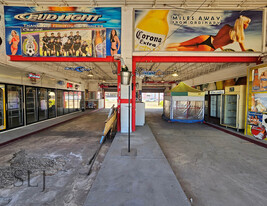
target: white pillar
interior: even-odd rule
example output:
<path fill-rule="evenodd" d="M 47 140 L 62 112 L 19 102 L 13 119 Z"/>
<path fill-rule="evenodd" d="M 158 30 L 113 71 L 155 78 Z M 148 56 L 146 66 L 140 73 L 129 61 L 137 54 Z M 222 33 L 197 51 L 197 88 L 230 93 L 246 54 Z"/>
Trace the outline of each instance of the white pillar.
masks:
<path fill-rule="evenodd" d="M 121 42 L 123 42 L 121 46 L 121 52 L 122 52 L 121 56 L 123 59 L 129 70 L 130 71 L 132 71 L 132 52 L 133 50 L 132 46 L 133 18 L 132 20 L 133 14 L 133 8 L 126 7 L 122 7 L 122 29 Z M 121 132 L 123 133 L 127 133 L 128 131 L 128 115 L 129 117 L 128 111 L 128 107 L 129 109 L 128 103 L 121 103 Z M 128 92 L 128 85 L 121 85 L 121 99 L 125 101 L 126 99 L 127 101 L 129 97 Z M 132 121 L 131 123 L 132 117 L 132 110 L 131 108 L 130 119 L 130 131 L 132 131 Z M 131 100 L 132 98 L 132 80 L 130 84 L 131 85 L 130 96 Z M 132 104 L 130 104 L 131 106 L 130 107 L 132 108 Z"/>

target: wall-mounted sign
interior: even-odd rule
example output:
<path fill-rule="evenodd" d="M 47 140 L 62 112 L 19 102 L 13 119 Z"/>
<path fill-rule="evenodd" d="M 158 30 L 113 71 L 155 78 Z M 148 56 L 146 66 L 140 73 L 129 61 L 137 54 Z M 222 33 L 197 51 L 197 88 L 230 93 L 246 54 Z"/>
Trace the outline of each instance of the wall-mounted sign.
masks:
<path fill-rule="evenodd" d="M 51 56 L 55 57 L 59 56 L 74 57 L 91 57 L 104 58 L 109 55 L 120 54 L 121 15 L 121 8 L 119 7 L 92 8 L 88 7 L 49 7 L 45 8 L 35 7 L 22 7 L 4 6 L 6 33 L 6 51 L 7 55 L 40 56 Z"/>
<path fill-rule="evenodd" d="M 0 35 L 0 47 L 2 44 L 2 37 Z M 1 22 L 1 17 L 2 17 L 0 13 L 0 20 Z"/>
<path fill-rule="evenodd" d="M 38 74 L 33 73 L 29 73 L 27 76 L 29 77 L 27 78 L 34 79 L 40 79 L 40 75 Z"/>
<path fill-rule="evenodd" d="M 150 71 L 142 68 L 137 68 L 136 71 L 136 75 L 140 77 L 146 77 L 144 76 L 151 77 L 162 77 L 164 76 L 173 74 L 175 72 L 174 70 L 162 71 L 159 69 L 154 71 Z"/>
<path fill-rule="evenodd" d="M 72 12 L 64 11 L 65 12 L 57 11 L 45 11 L 43 12 L 39 12 L 23 13 L 15 15 L 14 17 L 16 20 L 23 21 L 43 23 L 54 23 L 75 24 L 102 24 L 108 22 L 104 20 L 101 20 L 102 15 L 96 14 L 97 13 L 82 12 L 78 12 L 70 11 Z"/>
<path fill-rule="evenodd" d="M 135 29 L 134 34 L 135 46 L 134 51 L 141 51 L 207 51 L 211 52 L 215 51 L 234 52 L 246 51 L 247 52 L 262 52 L 262 27 L 263 11 L 247 10 L 243 11 L 231 10 L 199 10 L 195 12 L 189 9 L 170 10 L 142 9 L 137 9 L 135 12 Z"/>
<path fill-rule="evenodd" d="M 57 84 L 62 86 L 66 83 L 64 81 L 60 80 L 61 81 L 57 81 Z"/>
<path fill-rule="evenodd" d="M 65 67 L 65 70 L 69 70 L 79 72 L 89 71 L 92 69 L 86 69 L 85 67 L 81 66 L 79 67 Z"/>
<path fill-rule="evenodd" d="M 67 88 L 73 88 L 73 84 L 71 83 L 67 83 Z"/>
<path fill-rule="evenodd" d="M 224 94 L 224 90 L 212 90 L 214 91 L 210 91 L 210 94 Z"/>

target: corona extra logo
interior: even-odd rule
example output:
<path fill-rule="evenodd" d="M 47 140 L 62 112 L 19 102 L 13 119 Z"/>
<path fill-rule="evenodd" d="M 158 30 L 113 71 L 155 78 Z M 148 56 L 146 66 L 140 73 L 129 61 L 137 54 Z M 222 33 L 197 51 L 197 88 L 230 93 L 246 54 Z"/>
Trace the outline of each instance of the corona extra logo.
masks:
<path fill-rule="evenodd" d="M 104 23 L 107 21 L 102 21 L 99 19 L 103 16 L 95 13 L 81 12 L 71 12 L 51 11 L 46 11 L 44 12 L 24 13 L 15 15 L 14 18 L 21 21 L 26 21 L 44 23 L 65 23 L 63 24 L 69 23 L 73 24 L 74 23 L 85 24 L 89 24 Z"/>

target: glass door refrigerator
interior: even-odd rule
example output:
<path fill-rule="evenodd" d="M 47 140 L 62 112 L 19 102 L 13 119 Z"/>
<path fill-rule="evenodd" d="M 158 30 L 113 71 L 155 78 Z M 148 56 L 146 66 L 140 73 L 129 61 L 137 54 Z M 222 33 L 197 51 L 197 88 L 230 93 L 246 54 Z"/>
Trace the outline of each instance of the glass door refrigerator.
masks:
<path fill-rule="evenodd" d="M 240 85 L 236 86 L 231 86 L 225 87 L 225 93 L 226 94 L 222 95 L 221 109 L 220 124 L 224 126 L 234 128 L 238 130 L 240 129 L 244 129 L 245 123 L 245 104 L 246 90 L 246 86 L 244 85 Z"/>
<path fill-rule="evenodd" d="M 0 130 L 2 130 L 6 129 L 6 114 L 5 103 L 6 105 L 5 98 L 5 85 L 1 85 L 0 83 Z"/>
<path fill-rule="evenodd" d="M 207 107 L 204 109 L 208 110 L 206 112 L 206 121 L 215 124 L 220 124 L 221 104 L 221 95 L 224 94 L 224 90 L 211 90 L 213 91 L 209 91 L 207 97 Z"/>

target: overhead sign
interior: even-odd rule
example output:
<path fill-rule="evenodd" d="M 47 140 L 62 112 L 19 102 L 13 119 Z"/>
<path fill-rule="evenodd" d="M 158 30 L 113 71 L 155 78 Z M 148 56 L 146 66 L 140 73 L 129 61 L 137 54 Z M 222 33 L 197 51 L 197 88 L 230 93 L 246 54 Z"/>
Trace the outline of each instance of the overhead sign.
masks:
<path fill-rule="evenodd" d="M 87 71 L 91 71 L 91 69 L 86 69 L 85 67 L 81 66 L 77 67 L 65 67 L 65 70 L 69 70 L 79 72 Z"/>
<path fill-rule="evenodd" d="M 67 83 L 67 88 L 73 88 L 73 84 L 71 83 Z"/>
<path fill-rule="evenodd" d="M 214 52 L 212 51 L 237 52 L 243 51 L 250 52 L 262 52 L 262 21 L 263 11 L 258 11 L 252 10 L 248 11 L 218 10 L 203 10 L 193 11 L 188 9 L 184 10 L 184 9 L 175 10 L 137 9 L 135 12 L 135 21 L 134 36 L 135 44 L 134 51 L 185 51 L 196 52 L 203 51 Z"/>
<path fill-rule="evenodd" d="M 57 81 L 57 85 L 58 84 L 62 86 L 66 83 L 65 82 L 61 80 Z"/>
<path fill-rule="evenodd" d="M 40 79 L 40 75 L 38 74 L 33 73 L 29 73 L 28 76 L 28 78 L 33 79 Z"/>
<path fill-rule="evenodd" d="M 121 8 L 119 7 L 92 8 L 86 7 L 49 7 L 45 8 L 35 7 L 22 7 L 4 6 L 6 34 L 6 51 L 7 55 L 39 56 L 56 57 L 91 57 L 104 58 L 108 56 L 121 53 L 120 48 L 121 24 Z"/>
<path fill-rule="evenodd" d="M 224 90 L 212 90 L 214 91 L 210 91 L 210 94 L 224 94 Z"/>
<path fill-rule="evenodd" d="M 136 69 L 136 75 L 140 77 L 162 77 L 164 76 L 173 74 L 173 73 L 177 71 L 174 70 L 162 71 L 159 69 L 158 69 L 154 71 L 147 70 L 143 68 L 140 68 L 140 67 Z"/>

